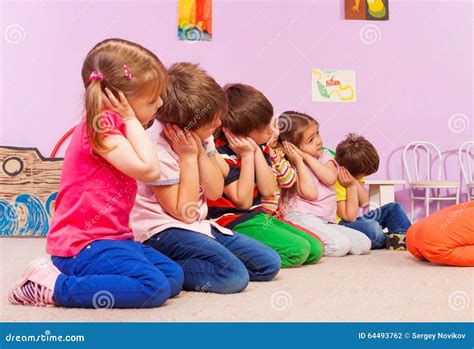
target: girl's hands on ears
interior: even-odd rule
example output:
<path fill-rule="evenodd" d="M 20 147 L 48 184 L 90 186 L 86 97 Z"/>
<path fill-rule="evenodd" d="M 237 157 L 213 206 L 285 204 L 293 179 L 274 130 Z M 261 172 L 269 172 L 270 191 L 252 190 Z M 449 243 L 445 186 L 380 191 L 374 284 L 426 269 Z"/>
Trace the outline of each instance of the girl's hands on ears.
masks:
<path fill-rule="evenodd" d="M 119 99 L 116 98 L 110 89 L 105 88 L 105 94 L 103 91 L 102 96 L 103 102 L 105 107 L 121 116 L 124 121 L 136 118 L 136 114 L 123 93 L 120 91 L 118 91 Z"/>
<path fill-rule="evenodd" d="M 303 152 L 296 147 L 295 145 L 290 142 L 286 141 L 283 141 L 283 145 L 285 152 L 286 156 L 293 162 L 295 163 L 295 162 L 304 160 L 304 158 L 302 154 Z"/>

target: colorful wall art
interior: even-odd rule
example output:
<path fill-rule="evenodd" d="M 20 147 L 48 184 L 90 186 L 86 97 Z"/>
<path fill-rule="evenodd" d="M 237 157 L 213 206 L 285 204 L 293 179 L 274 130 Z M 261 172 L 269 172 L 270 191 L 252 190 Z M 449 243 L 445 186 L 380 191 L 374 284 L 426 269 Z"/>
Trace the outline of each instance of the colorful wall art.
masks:
<path fill-rule="evenodd" d="M 318 102 L 356 102 L 356 75 L 354 70 L 328 70 L 312 69 L 312 100 Z"/>
<path fill-rule="evenodd" d="M 179 40 L 190 41 L 208 41 L 212 39 L 212 0 L 178 0 L 178 36 Z"/>
<path fill-rule="evenodd" d="M 352 20 L 389 20 L 389 0 L 345 0 L 345 19 Z"/>
<path fill-rule="evenodd" d="M 63 158 L 44 158 L 36 148 L 0 147 L 0 185 L 2 189 L 0 193 L 0 236 L 29 237 L 44 237 L 48 232 L 56 198 L 59 188 L 61 171 L 63 162 Z"/>

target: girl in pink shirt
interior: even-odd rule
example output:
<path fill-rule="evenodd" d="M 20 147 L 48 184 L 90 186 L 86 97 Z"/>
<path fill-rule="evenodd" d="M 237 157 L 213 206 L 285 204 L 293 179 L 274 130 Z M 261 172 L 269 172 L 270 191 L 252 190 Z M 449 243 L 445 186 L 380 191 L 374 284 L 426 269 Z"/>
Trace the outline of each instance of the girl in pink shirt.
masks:
<path fill-rule="evenodd" d="M 322 148 L 322 139 L 319 132 L 319 123 L 309 115 L 291 111 L 286 111 L 280 117 L 286 125 L 290 125 L 284 132 L 280 132 L 280 138 L 283 142 L 289 158 L 297 170 L 299 179 L 296 193 L 291 193 L 284 211 L 286 219 L 318 235 L 325 245 L 325 256 L 343 256 L 347 254 L 364 254 L 369 252 L 371 248 L 371 243 L 367 236 L 356 230 L 336 224 L 336 204 L 335 183 L 337 179 L 338 166 L 333 157 L 328 150 Z M 310 180 L 302 181 L 302 175 L 308 176 L 309 173 Z"/>
<path fill-rule="evenodd" d="M 94 308 L 106 307 L 133 308 L 160 306 L 169 298 L 179 293 L 182 287 L 183 275 L 182 269 L 167 257 L 151 248 L 134 241 L 129 219 L 137 190 L 137 180 L 148 182 L 157 180 L 160 176 L 159 160 L 143 127 L 150 124 L 162 103 L 160 95 L 166 86 L 167 75 L 163 65 L 153 53 L 135 43 L 117 39 L 110 39 L 99 43 L 88 54 L 82 67 L 82 76 L 85 87 L 85 116 L 77 126 L 65 156 L 60 187 L 50 231 L 47 236 L 47 252 L 51 254 L 54 265 L 44 258 L 33 261 L 10 293 L 9 300 L 13 304 Z"/>

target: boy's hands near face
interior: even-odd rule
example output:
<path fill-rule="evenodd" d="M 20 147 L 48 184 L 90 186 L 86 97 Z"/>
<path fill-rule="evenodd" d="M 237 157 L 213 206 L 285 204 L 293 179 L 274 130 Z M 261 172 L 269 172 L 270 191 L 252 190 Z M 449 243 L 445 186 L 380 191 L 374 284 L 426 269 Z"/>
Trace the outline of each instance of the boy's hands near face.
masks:
<path fill-rule="evenodd" d="M 251 137 L 245 137 L 245 138 L 252 146 L 254 150 L 254 152 L 256 152 L 262 149 L 260 147 Z"/>
<path fill-rule="evenodd" d="M 347 188 L 354 186 L 357 184 L 357 181 L 350 173 L 346 168 L 341 166 L 339 169 L 338 176 L 339 181 L 341 184 L 343 186 Z"/>
<path fill-rule="evenodd" d="M 198 145 L 193 137 L 189 131 L 184 131 L 176 125 L 166 124 L 163 129 L 166 137 L 170 143 L 173 149 L 178 155 L 180 158 L 189 157 L 197 157 L 199 152 Z"/>
<path fill-rule="evenodd" d="M 189 130 L 191 131 L 188 131 L 194 139 L 197 145 L 198 151 L 198 157 L 202 156 L 202 155 L 206 154 L 206 152 L 203 146 L 203 142 L 196 132 Z"/>
<path fill-rule="evenodd" d="M 238 155 L 242 157 L 245 155 L 249 155 L 254 153 L 255 152 L 254 147 L 246 138 L 233 135 L 228 129 L 223 129 L 223 131 L 229 143 L 230 148 Z"/>

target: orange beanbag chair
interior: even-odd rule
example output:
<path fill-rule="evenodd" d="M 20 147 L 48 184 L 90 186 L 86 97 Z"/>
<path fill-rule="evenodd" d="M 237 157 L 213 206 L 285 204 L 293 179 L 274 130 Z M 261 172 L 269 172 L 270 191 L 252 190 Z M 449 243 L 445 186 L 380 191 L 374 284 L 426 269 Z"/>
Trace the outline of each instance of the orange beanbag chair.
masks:
<path fill-rule="evenodd" d="M 474 266 L 474 202 L 466 202 L 464 203 L 452 206 L 439 211 L 425 218 L 411 227 L 407 232 L 406 241 L 408 249 L 412 255 L 422 260 L 427 260 L 434 263 L 455 266 Z"/>

